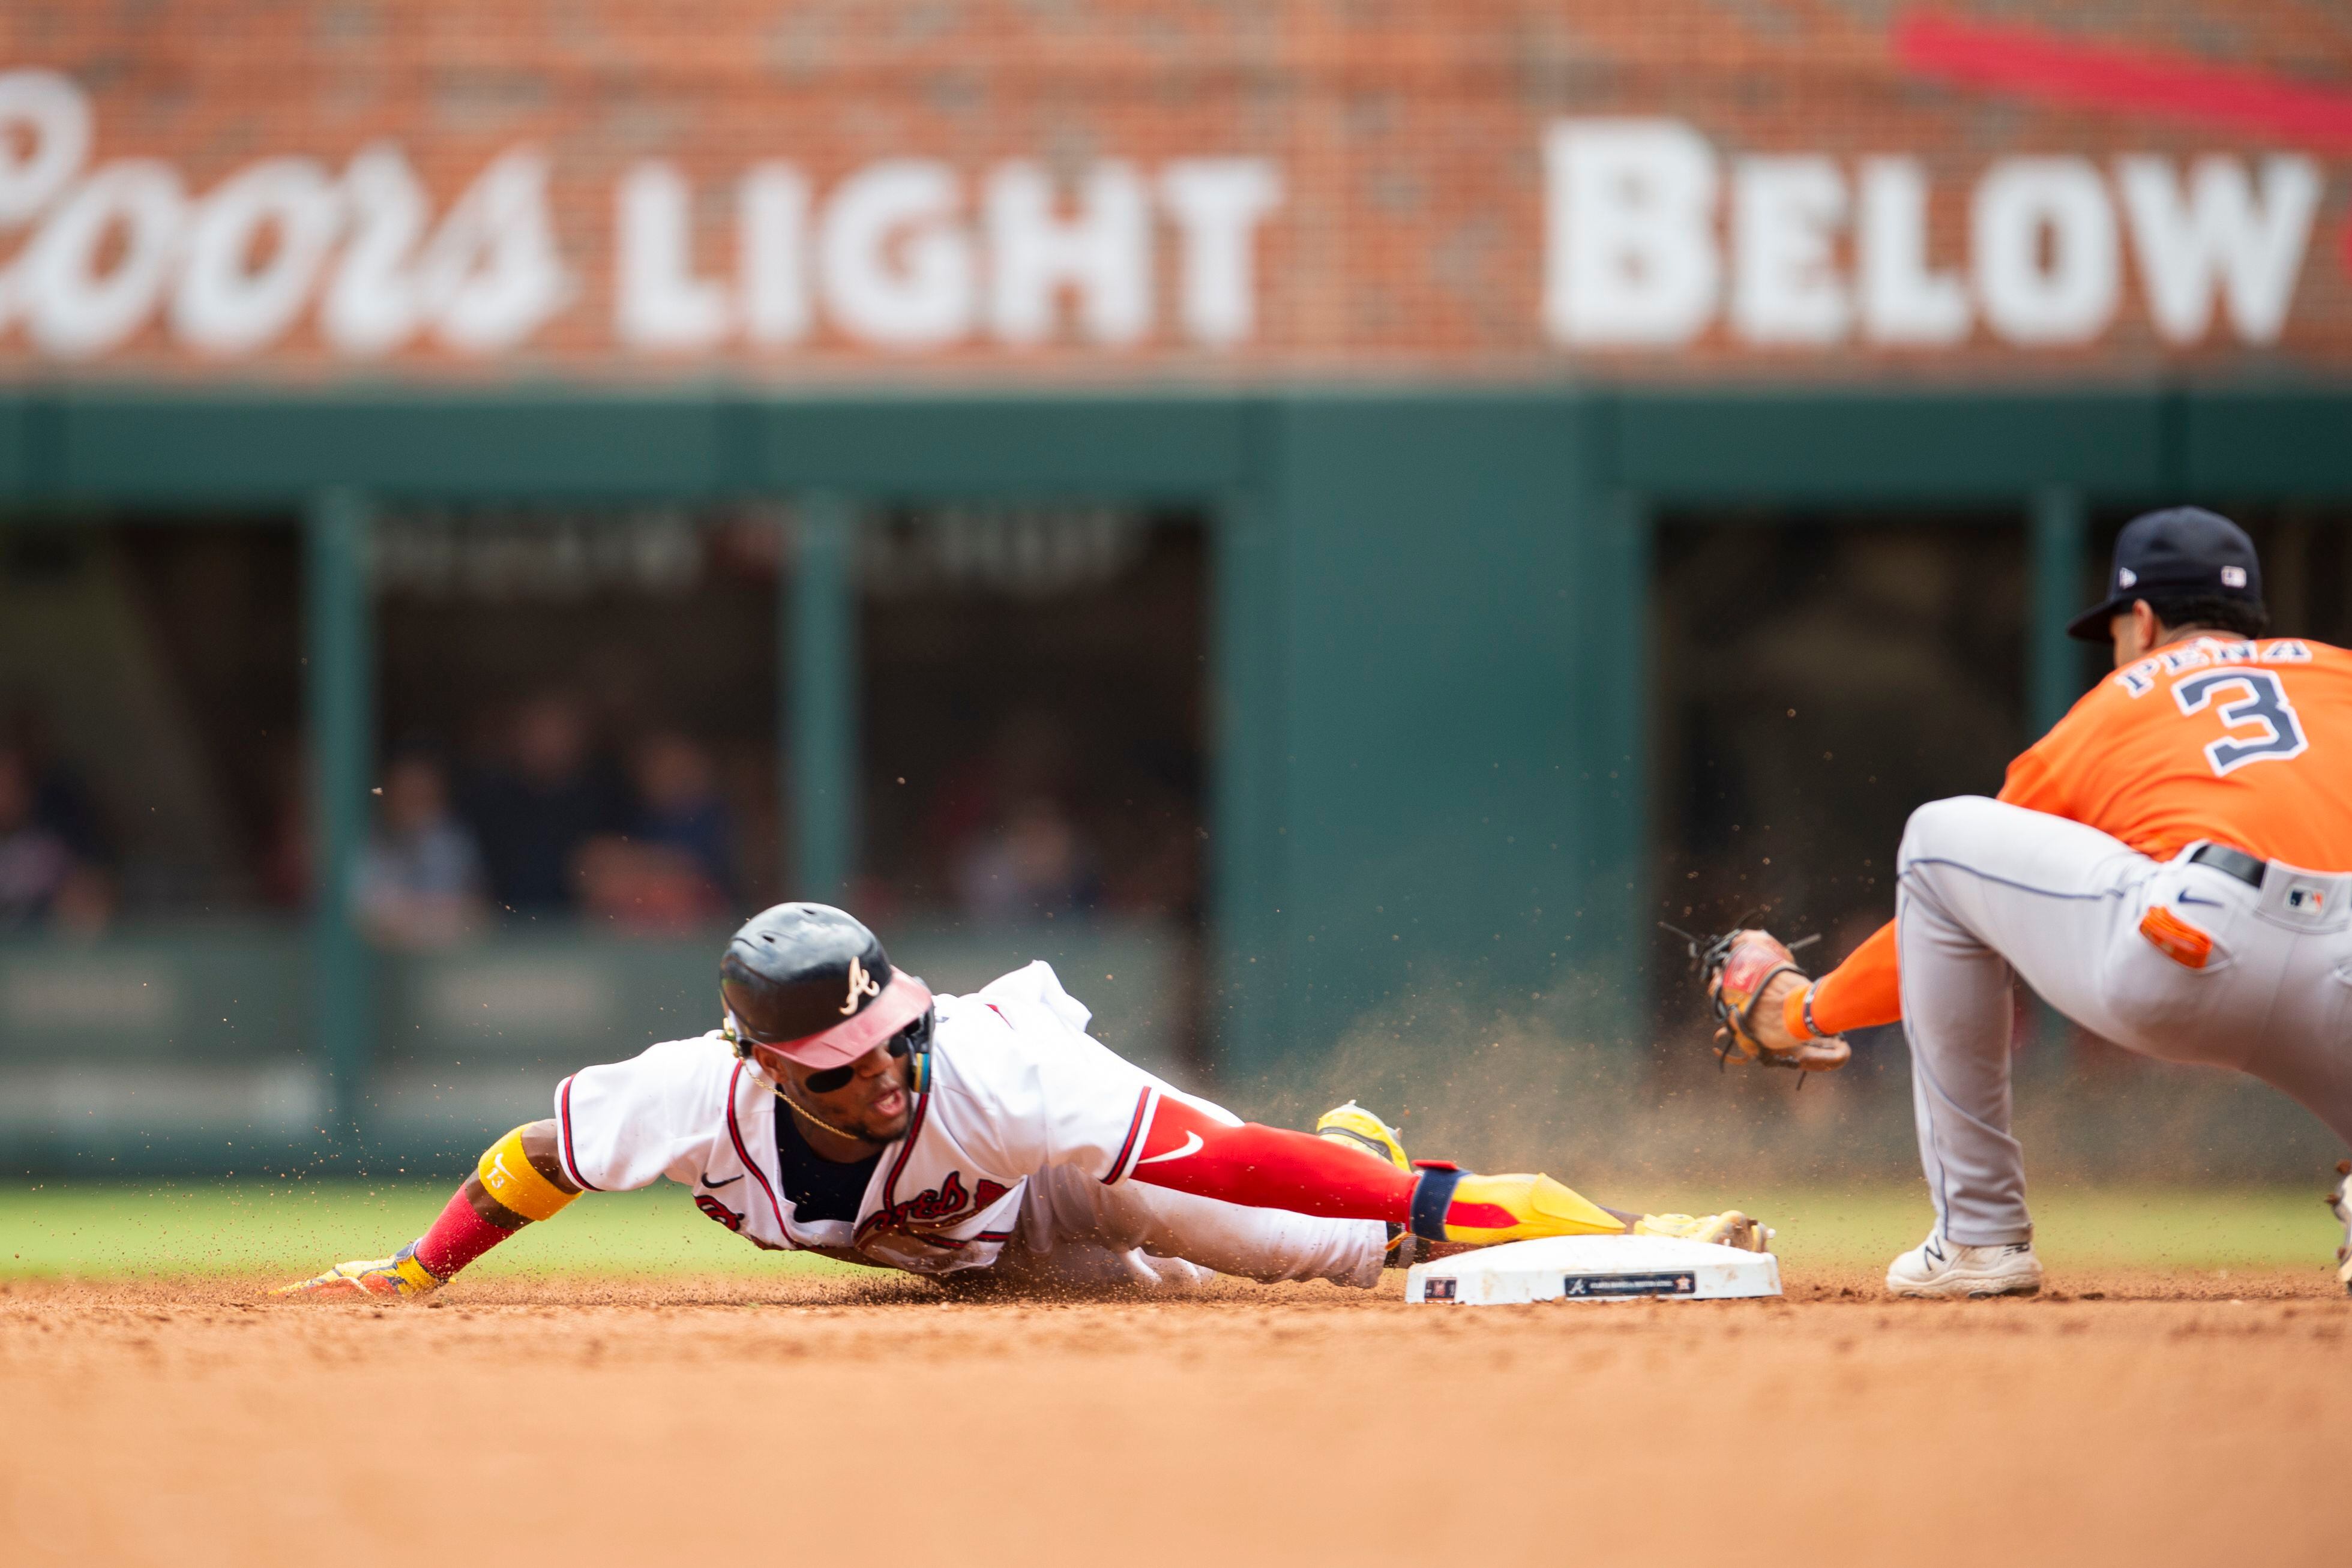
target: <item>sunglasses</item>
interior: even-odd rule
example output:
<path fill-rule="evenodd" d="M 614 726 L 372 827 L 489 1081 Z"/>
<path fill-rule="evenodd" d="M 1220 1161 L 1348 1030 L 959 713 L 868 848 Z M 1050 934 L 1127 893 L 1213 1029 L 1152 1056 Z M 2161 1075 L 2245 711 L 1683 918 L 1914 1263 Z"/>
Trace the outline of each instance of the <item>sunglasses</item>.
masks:
<path fill-rule="evenodd" d="M 855 1074 L 855 1064 L 851 1063 L 818 1071 L 809 1074 L 803 1085 L 813 1093 L 826 1094 L 837 1092 L 848 1085 Z M 914 1031 L 912 1026 L 890 1038 L 885 1048 L 892 1059 L 904 1059 L 912 1051 L 913 1045 L 910 1036 Z"/>

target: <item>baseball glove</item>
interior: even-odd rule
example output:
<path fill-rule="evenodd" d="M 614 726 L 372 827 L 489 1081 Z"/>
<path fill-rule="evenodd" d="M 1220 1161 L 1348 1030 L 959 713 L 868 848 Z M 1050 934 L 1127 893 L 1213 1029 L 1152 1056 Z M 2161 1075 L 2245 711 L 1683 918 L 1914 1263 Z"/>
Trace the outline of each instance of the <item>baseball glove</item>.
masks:
<path fill-rule="evenodd" d="M 1787 1027 L 1779 1007 L 1786 988 L 1774 992 L 1774 981 L 1786 975 L 1801 983 L 1808 977 L 1793 959 L 1791 947 L 1760 929 L 1738 928 L 1709 940 L 1676 931 L 1688 941 L 1694 967 L 1717 1019 L 1717 1040 L 1720 1063 L 1733 1059 L 1807 1071 L 1832 1071 L 1846 1064 L 1852 1053 L 1846 1040 L 1834 1035 L 1799 1040 Z M 1817 939 L 1810 936 L 1794 945 L 1800 948 Z"/>

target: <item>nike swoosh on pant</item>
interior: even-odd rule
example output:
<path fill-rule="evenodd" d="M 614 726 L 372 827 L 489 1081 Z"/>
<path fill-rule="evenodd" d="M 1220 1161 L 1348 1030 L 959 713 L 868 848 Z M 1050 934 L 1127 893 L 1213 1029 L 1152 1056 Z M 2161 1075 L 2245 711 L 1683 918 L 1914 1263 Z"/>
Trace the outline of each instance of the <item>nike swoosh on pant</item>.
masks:
<path fill-rule="evenodd" d="M 2227 907 L 2222 901 L 2207 899 L 2197 897 L 2184 891 L 2176 895 L 2176 903 L 2185 904 L 2199 904 L 2218 907 Z"/>
<path fill-rule="evenodd" d="M 1185 1144 L 1178 1148 L 1161 1155 L 1136 1161 L 1137 1166 L 1183 1158 L 1200 1150 L 1203 1145 L 1203 1141 L 1196 1131 L 1187 1131 Z"/>

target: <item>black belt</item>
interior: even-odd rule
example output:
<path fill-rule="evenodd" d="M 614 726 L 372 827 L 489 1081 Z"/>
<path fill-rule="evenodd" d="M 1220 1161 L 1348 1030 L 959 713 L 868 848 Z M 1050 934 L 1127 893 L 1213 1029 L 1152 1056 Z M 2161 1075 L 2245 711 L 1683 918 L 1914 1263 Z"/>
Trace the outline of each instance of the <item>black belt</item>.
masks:
<path fill-rule="evenodd" d="M 2188 856 L 2190 862 L 2212 867 L 2257 889 L 2263 886 L 2267 862 L 2236 849 L 2217 843 L 2206 843 L 2198 848 Z"/>

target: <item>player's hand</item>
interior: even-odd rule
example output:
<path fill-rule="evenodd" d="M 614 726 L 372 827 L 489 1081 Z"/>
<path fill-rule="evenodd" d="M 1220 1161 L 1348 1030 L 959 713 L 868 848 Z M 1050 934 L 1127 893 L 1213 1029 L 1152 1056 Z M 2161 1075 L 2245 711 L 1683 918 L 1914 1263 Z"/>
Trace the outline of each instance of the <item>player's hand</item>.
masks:
<path fill-rule="evenodd" d="M 1831 1071 L 1845 1065 L 1852 1050 L 1841 1036 L 1800 1039 L 1786 1024 L 1785 1005 L 1808 981 L 1786 946 L 1766 931 L 1742 928 L 1717 940 L 1701 957 L 1704 984 L 1720 1024 L 1715 1038 L 1724 1058 L 1811 1071 Z"/>
<path fill-rule="evenodd" d="M 310 1279 L 278 1288 L 270 1292 L 277 1297 L 301 1300 L 363 1299 L 406 1300 L 419 1298 L 438 1288 L 443 1282 L 416 1262 L 407 1248 L 393 1258 L 374 1260 L 357 1260 L 341 1263 Z"/>
<path fill-rule="evenodd" d="M 1695 1217 L 1678 1214 L 1645 1215 L 1632 1228 L 1634 1235 L 1652 1235 L 1702 1241 L 1757 1252 L 1769 1252 L 1775 1232 L 1736 1209 L 1717 1214 Z"/>

